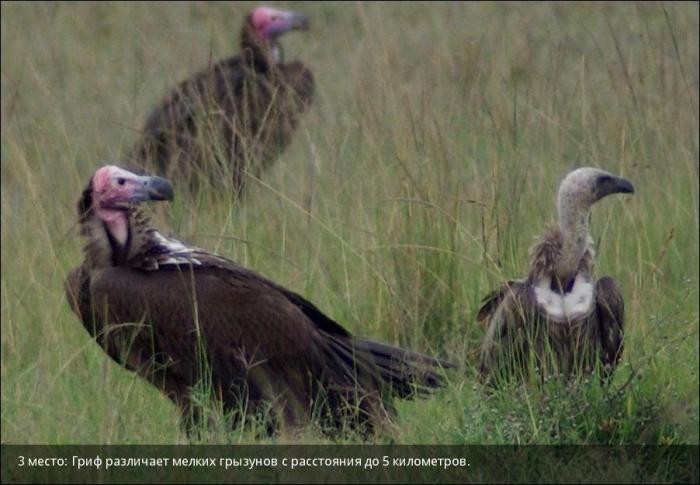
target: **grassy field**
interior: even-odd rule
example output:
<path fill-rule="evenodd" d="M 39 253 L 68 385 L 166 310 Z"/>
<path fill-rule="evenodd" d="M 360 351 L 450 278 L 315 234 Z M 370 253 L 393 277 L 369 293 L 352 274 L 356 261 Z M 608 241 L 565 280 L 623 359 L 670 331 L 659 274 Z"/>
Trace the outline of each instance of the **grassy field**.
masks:
<path fill-rule="evenodd" d="M 313 69 L 318 92 L 292 143 L 273 168 L 248 184 L 246 196 L 238 202 L 221 190 L 189 194 L 176 186 L 176 202 L 155 214 L 160 228 L 190 242 L 217 251 L 303 294 L 353 332 L 448 358 L 459 364 L 447 387 L 429 400 L 400 403 L 396 423 L 376 440 L 381 443 L 583 443 L 698 443 L 698 290 L 699 286 L 698 203 L 698 3 L 452 4 L 280 3 L 310 15 L 312 31 L 283 38 L 287 59 L 300 58 Z M 0 150 L 2 169 L 2 443 L 184 443 L 176 408 L 153 387 L 113 363 L 88 336 L 64 298 L 63 281 L 69 269 L 82 261 L 74 205 L 92 173 L 104 160 L 119 160 L 133 143 L 148 112 L 173 84 L 208 63 L 236 52 L 243 15 L 253 4 L 29 4 L 2 2 L 2 132 Z M 589 164 L 632 179 L 637 191 L 632 197 L 610 197 L 594 208 L 592 230 L 598 244 L 597 274 L 617 277 L 627 303 L 625 359 L 609 388 L 595 380 L 488 392 L 476 380 L 477 352 L 485 330 L 474 319 L 481 297 L 505 279 L 525 274 L 531 242 L 553 217 L 557 183 L 570 169 Z M 251 431 L 214 429 L 201 440 L 219 443 L 256 443 Z M 308 444 L 327 441 L 310 429 L 297 439 Z"/>

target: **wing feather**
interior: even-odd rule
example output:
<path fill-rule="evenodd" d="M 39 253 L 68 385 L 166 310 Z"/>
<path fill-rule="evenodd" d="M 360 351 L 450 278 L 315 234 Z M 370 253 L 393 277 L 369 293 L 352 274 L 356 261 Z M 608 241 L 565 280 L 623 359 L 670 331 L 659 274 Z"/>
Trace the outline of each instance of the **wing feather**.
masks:
<path fill-rule="evenodd" d="M 80 268 L 67 281 L 67 292 L 74 296 L 72 306 L 81 317 L 87 329 L 90 325 L 84 315 L 94 313 L 96 322 L 108 322 L 112 325 L 130 324 L 117 331 L 111 330 L 101 343 L 113 359 L 142 374 L 157 386 L 165 388 L 177 402 L 187 403 L 187 389 L 201 377 L 195 373 L 201 367 L 201 355 L 197 350 L 205 347 L 214 385 L 230 393 L 229 399 L 233 404 L 244 382 L 252 398 L 289 395 L 300 410 L 307 408 L 319 383 L 344 392 L 359 387 L 370 395 L 378 396 L 386 386 L 398 396 L 408 398 L 445 384 L 438 370 L 451 364 L 421 354 L 365 339 L 355 338 L 306 299 L 234 263 L 203 252 L 196 255 L 200 265 L 168 264 L 151 271 L 124 266 L 109 268 L 98 273 L 91 281 Z M 154 374 L 154 361 L 160 373 Z"/>
<path fill-rule="evenodd" d="M 624 321 L 624 299 L 614 280 L 609 277 L 603 277 L 596 284 L 595 292 L 596 296 L 597 315 L 600 335 L 601 355 L 601 361 L 606 371 L 612 371 L 617 365 L 621 357 L 623 349 Z"/>
<path fill-rule="evenodd" d="M 479 312 L 481 319 L 487 319 L 487 326 L 486 335 L 481 350 L 481 357 L 480 370 L 482 377 L 488 378 L 495 373 L 513 373 L 515 367 L 524 365 L 528 349 L 528 330 L 533 318 L 534 303 L 531 289 L 524 281 L 509 281 L 493 292 L 487 297 Z"/>

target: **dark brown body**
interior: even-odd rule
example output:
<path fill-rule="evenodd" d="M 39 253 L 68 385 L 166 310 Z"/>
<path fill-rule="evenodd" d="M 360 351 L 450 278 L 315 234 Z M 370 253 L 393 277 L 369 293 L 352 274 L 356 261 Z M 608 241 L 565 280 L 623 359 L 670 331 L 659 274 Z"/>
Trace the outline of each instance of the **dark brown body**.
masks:
<path fill-rule="evenodd" d="M 394 347 L 354 337 L 303 298 L 243 268 L 228 265 L 224 267 L 175 267 L 146 271 L 120 266 L 98 271 L 90 281 L 82 266 L 73 270 L 66 281 L 66 290 L 72 306 L 88 331 L 114 360 L 146 378 L 180 406 L 187 420 L 198 419 L 191 402 L 191 390 L 204 376 L 210 381 L 214 399 L 222 401 L 224 410 L 249 414 L 271 408 L 275 410 L 277 423 L 295 426 L 305 423 L 313 416 L 320 416 L 324 425 L 338 427 L 346 423 L 372 428 L 392 411 L 391 396 L 410 397 L 421 390 L 415 386 L 438 387 L 442 380 L 432 369 L 418 374 L 416 366 L 436 367 L 439 361 Z"/>
<path fill-rule="evenodd" d="M 172 184 L 160 177 L 134 173 L 113 165 L 106 165 L 97 170 L 78 200 L 78 216 L 85 243 L 83 264 L 70 272 L 64 284 L 68 301 L 88 332 L 113 360 L 147 379 L 180 407 L 186 424 L 203 420 L 201 411 L 213 404 L 238 421 L 249 416 L 269 418 L 266 429 L 271 432 L 279 427 L 298 427 L 313 419 L 329 432 L 343 431 L 347 426 L 366 434 L 381 426 L 393 409 L 393 398 L 407 398 L 426 393 L 445 384 L 439 368 L 451 366 L 435 358 L 354 336 L 301 296 L 225 258 L 165 236 L 152 227 L 137 204 L 149 200 L 173 200 Z"/>
<path fill-rule="evenodd" d="M 300 116 L 311 102 L 314 91 L 314 79 L 311 71 L 298 61 L 286 64 L 274 62 L 268 52 L 244 34 L 243 54 L 217 63 L 201 71 L 175 88 L 149 116 L 141 137 L 131 151 L 128 160 L 136 165 L 155 168 L 157 172 L 178 180 L 196 181 L 199 175 L 205 175 L 210 181 L 228 175 L 233 176 L 233 188 L 239 192 L 245 184 L 246 172 L 256 176 L 276 159 L 289 143 Z"/>

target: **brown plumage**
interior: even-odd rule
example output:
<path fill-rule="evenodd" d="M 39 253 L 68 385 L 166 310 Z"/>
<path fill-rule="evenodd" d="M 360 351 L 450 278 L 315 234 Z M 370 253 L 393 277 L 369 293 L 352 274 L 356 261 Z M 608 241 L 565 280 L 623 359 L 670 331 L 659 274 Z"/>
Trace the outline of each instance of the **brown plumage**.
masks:
<path fill-rule="evenodd" d="M 276 425 L 300 426 L 316 415 L 329 429 L 349 424 L 368 432 L 392 413 L 392 397 L 407 398 L 426 393 L 444 383 L 438 368 L 449 365 L 433 358 L 352 335 L 303 297 L 229 260 L 160 235 L 134 205 L 123 206 L 124 201 L 136 202 L 147 199 L 124 192 L 114 195 L 113 190 L 125 190 L 118 180 L 137 186 L 150 179 L 109 165 L 97 171 L 78 204 L 85 239 L 85 264 L 72 270 L 65 283 L 69 304 L 98 343 L 115 361 L 142 375 L 180 406 L 186 421 L 199 418 L 192 401 L 191 389 L 203 378 L 210 383 L 213 398 L 221 402 L 225 410 L 242 416 L 262 412 L 270 406 Z"/>
<path fill-rule="evenodd" d="M 544 375 L 555 373 L 570 376 L 582 371 L 590 372 L 599 364 L 604 374 L 610 374 L 621 358 L 624 317 L 624 301 L 615 281 L 607 276 L 595 281 L 593 276 L 594 250 L 588 231 L 588 224 L 591 205 L 607 195 L 614 193 L 631 193 L 634 189 L 629 181 L 594 168 L 582 168 L 570 173 L 561 184 L 558 199 L 559 223 L 546 232 L 532 249 L 530 269 L 527 279 L 509 281 L 486 297 L 477 315 L 477 320 L 486 322 L 487 330 L 481 353 L 481 374 L 491 382 L 516 375 L 524 378 L 533 364 Z"/>
<path fill-rule="evenodd" d="M 147 120 L 142 135 L 129 154 L 129 161 L 137 166 L 152 167 L 172 178 L 195 181 L 202 173 L 210 180 L 215 180 L 225 174 L 231 174 L 234 190 L 240 191 L 245 184 L 247 173 L 258 176 L 262 170 L 272 163 L 290 142 L 299 117 L 311 103 L 314 91 L 314 79 L 310 70 L 299 61 L 282 63 L 282 49 L 278 42 L 279 37 L 289 30 L 308 28 L 308 20 L 301 14 L 259 6 L 249 14 L 242 29 L 240 55 L 226 59 L 207 67 L 179 85 L 152 111 Z"/>

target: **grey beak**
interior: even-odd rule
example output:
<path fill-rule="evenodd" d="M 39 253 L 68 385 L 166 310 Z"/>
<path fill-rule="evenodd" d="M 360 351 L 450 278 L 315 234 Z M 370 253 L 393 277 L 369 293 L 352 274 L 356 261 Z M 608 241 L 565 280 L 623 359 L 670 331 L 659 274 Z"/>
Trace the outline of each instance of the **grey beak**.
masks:
<path fill-rule="evenodd" d="M 626 179 L 608 174 L 604 174 L 596 180 L 595 191 L 595 200 L 598 200 L 609 195 L 617 193 L 634 193 L 634 187 L 630 181 Z"/>
<path fill-rule="evenodd" d="M 285 18 L 288 27 L 284 30 L 309 30 L 309 17 L 301 13 L 295 12 L 287 11 L 285 16 Z"/>
<path fill-rule="evenodd" d="M 289 15 L 290 15 L 289 20 L 290 30 L 309 30 L 309 18 L 305 15 L 300 13 L 294 12 L 290 12 Z"/>
<path fill-rule="evenodd" d="M 136 193 L 134 198 L 138 201 L 145 201 L 149 200 L 156 201 L 172 200 L 174 196 L 172 185 L 167 179 L 156 176 L 140 176 L 139 179 L 142 184 L 141 189 Z"/>
<path fill-rule="evenodd" d="M 616 188 L 617 186 L 616 192 L 619 193 L 634 193 L 635 190 L 633 185 L 629 180 L 622 178 L 618 178 L 616 182 Z"/>

